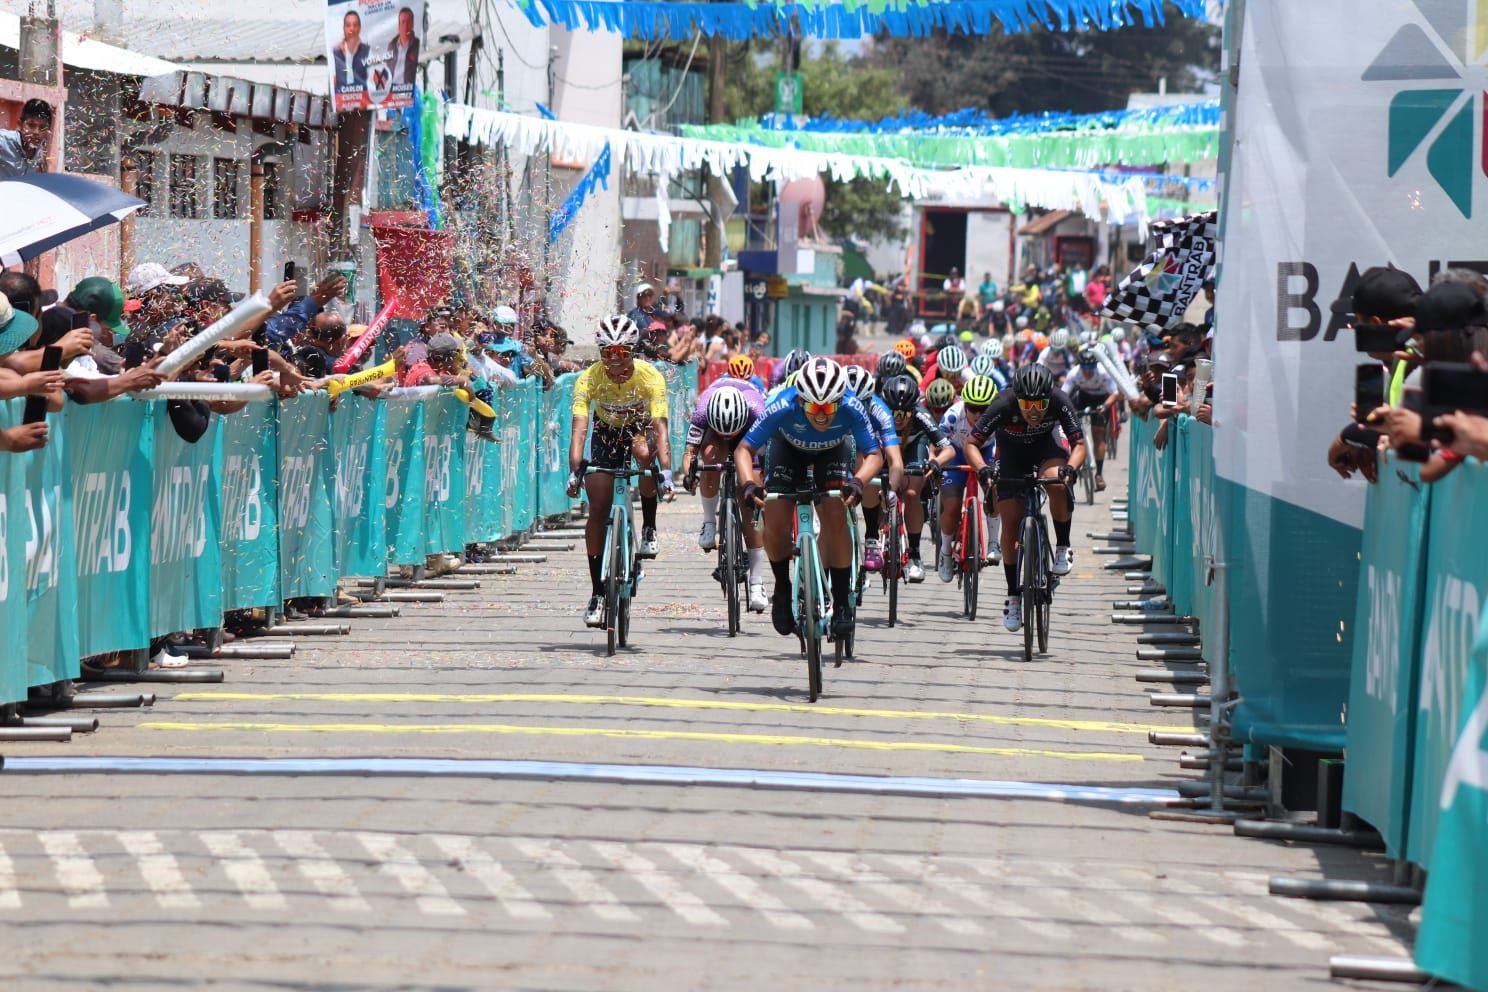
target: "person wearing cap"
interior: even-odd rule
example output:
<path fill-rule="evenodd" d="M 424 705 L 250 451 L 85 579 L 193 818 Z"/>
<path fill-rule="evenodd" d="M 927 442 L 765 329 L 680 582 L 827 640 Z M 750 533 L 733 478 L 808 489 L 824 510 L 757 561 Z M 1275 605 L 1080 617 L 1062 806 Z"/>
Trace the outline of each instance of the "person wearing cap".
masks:
<path fill-rule="evenodd" d="M 123 318 L 129 304 L 118 285 L 105 277 L 94 276 L 83 279 L 76 285 L 63 303 L 46 311 L 43 316 L 42 344 L 65 338 L 71 330 L 75 314 L 87 314 L 94 341 L 89 352 L 77 356 L 66 367 L 68 396 L 80 403 L 100 402 L 133 391 L 156 387 L 166 378 L 149 365 L 126 370 L 122 356 L 111 346 L 128 338 L 130 330 Z"/>
<path fill-rule="evenodd" d="M 644 330 L 660 317 L 656 290 L 649 282 L 643 282 L 637 285 L 635 293 L 636 306 L 626 315 L 639 327 Z"/>
<path fill-rule="evenodd" d="M 469 385 L 470 376 L 462 370 L 465 363 L 462 347 L 458 339 L 451 333 L 441 332 L 431 336 L 427 343 L 425 358 L 408 366 L 399 379 L 399 386 L 443 385 L 452 387 Z"/>
<path fill-rule="evenodd" d="M 43 359 L 43 348 L 54 344 L 61 348 L 63 368 L 79 356 L 89 353 L 94 344 L 94 335 L 89 328 L 72 329 L 66 328 L 43 340 L 46 330 L 41 324 L 41 302 L 48 294 L 54 299 L 56 294 L 41 289 L 36 279 L 21 271 L 6 271 L 0 274 L 0 293 L 7 301 L 7 310 L 23 319 L 11 325 L 12 334 L 19 334 L 21 327 L 29 328 L 29 332 L 16 338 L 13 343 L 0 351 L 0 363 L 14 372 L 24 374 L 39 370 Z"/>

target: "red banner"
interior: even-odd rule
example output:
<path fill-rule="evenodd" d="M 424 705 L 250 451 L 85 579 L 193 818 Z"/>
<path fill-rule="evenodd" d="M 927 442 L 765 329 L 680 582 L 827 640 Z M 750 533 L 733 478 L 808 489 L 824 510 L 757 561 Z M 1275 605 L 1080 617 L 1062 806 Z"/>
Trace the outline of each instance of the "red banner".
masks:
<path fill-rule="evenodd" d="M 380 295 L 387 300 L 397 299 L 399 304 L 391 316 L 399 319 L 422 320 L 427 309 L 447 303 L 451 293 L 454 244 L 454 233 L 410 227 L 380 226 L 371 228 L 377 247 L 377 261 Z"/>

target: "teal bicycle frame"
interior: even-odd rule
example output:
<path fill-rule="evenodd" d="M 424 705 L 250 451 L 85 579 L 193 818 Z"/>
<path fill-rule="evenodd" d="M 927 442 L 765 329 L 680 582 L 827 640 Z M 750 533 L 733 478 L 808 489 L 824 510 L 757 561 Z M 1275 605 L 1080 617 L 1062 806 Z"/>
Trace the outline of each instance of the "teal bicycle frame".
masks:
<path fill-rule="evenodd" d="M 606 474 L 613 477 L 613 491 L 609 520 L 601 562 L 601 586 L 604 591 L 605 628 L 607 632 L 608 654 L 613 655 L 617 646 L 624 647 L 628 642 L 630 601 L 635 597 L 641 575 L 638 553 L 639 547 L 634 525 L 631 495 L 631 480 L 647 471 L 632 468 L 612 469 L 591 467 L 586 472 Z"/>

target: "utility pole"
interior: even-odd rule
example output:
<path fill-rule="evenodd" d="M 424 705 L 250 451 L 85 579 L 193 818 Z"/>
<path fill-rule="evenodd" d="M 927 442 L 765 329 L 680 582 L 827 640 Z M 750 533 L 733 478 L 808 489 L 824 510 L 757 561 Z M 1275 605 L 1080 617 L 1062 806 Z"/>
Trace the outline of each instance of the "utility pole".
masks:
<path fill-rule="evenodd" d="M 706 232 L 704 266 L 715 271 L 721 269 L 728 207 L 727 191 L 729 176 L 714 173 L 710 170 L 707 182 L 708 198 L 710 202 L 711 224 Z M 708 40 L 708 123 L 713 124 L 726 123 L 726 83 L 727 43 L 723 37 L 714 34 Z"/>

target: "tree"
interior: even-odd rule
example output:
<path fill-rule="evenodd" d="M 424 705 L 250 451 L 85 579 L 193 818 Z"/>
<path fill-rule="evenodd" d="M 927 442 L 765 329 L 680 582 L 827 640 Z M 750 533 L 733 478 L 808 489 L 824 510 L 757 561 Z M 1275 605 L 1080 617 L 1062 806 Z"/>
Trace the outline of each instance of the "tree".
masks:
<path fill-rule="evenodd" d="M 1059 32 L 1042 29 L 1014 35 L 969 36 L 940 33 L 928 38 L 879 38 L 864 62 L 898 72 L 899 86 L 912 106 L 936 115 L 971 106 L 984 108 L 998 117 L 1020 112 L 1059 111 L 1087 112 L 1124 108 L 1130 93 L 1156 91 L 1160 79 L 1166 78 L 1170 92 L 1193 92 L 1218 72 L 1220 44 L 1218 27 L 1181 15 L 1169 3 L 1162 27 L 1128 28 L 1102 32 Z"/>
<path fill-rule="evenodd" d="M 844 56 L 835 43 L 825 43 L 820 50 L 798 60 L 803 80 L 803 113 L 814 118 L 826 115 L 850 119 L 877 119 L 900 112 L 904 105 L 899 72 L 890 67 L 871 64 L 862 57 Z M 827 178 L 825 204 L 819 225 L 834 238 L 893 239 L 903 235 L 900 219 L 902 200 L 897 190 L 889 190 L 885 181 L 860 179 L 842 183 Z M 726 107 L 729 118 L 754 120 L 774 110 L 775 74 L 780 64 L 778 43 L 745 42 L 731 46 Z"/>

